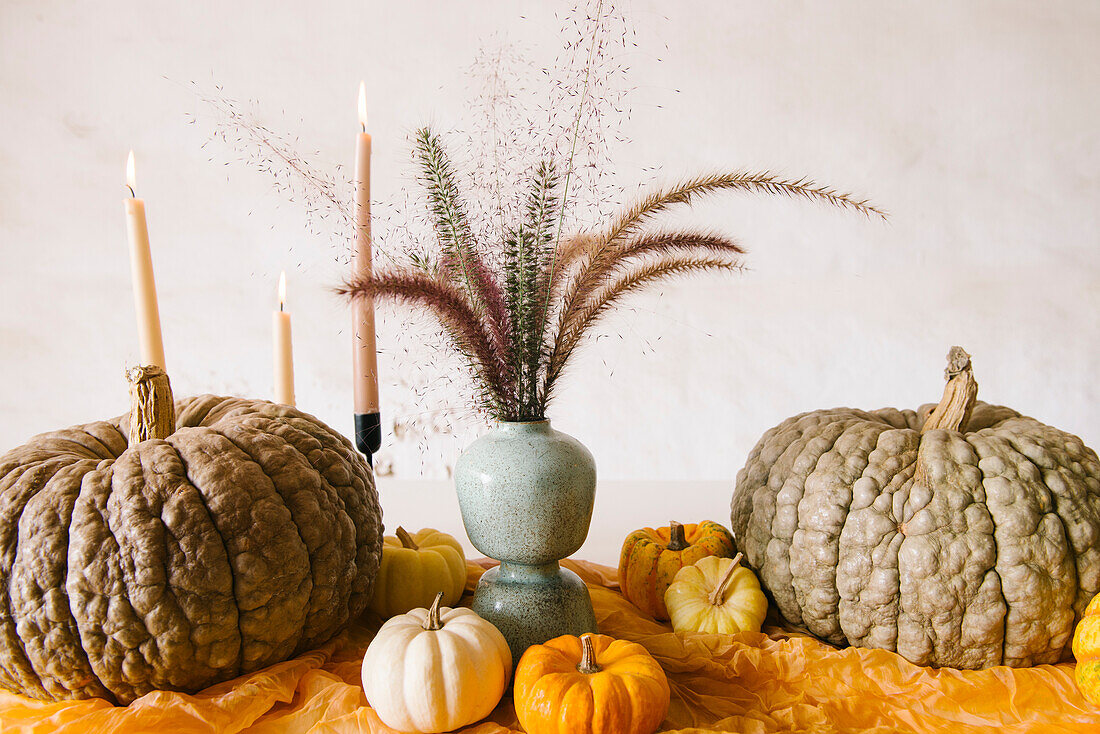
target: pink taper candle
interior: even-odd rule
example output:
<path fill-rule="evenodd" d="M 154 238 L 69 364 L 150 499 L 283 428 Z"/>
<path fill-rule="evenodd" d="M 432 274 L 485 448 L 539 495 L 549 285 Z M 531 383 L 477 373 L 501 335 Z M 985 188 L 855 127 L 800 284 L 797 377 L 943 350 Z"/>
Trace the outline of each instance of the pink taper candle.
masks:
<path fill-rule="evenodd" d="M 356 443 L 360 451 L 370 456 L 378 449 L 380 442 L 379 404 L 374 306 L 372 300 L 360 298 L 353 305 L 353 367 Z M 356 229 L 356 247 L 354 265 L 356 274 L 368 274 L 372 272 L 372 253 L 370 199 L 370 165 L 372 141 L 366 130 L 367 117 L 366 112 L 365 85 L 361 83 L 359 91 L 358 108 L 361 130 L 357 137 L 355 168 L 355 199 L 354 218 Z"/>

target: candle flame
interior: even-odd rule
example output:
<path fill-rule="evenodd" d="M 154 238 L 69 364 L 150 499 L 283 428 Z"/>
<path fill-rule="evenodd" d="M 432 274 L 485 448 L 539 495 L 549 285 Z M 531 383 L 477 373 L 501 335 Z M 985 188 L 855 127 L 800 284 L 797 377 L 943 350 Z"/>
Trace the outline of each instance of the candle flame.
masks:
<path fill-rule="evenodd" d="M 359 90 L 358 103 L 358 113 L 359 121 L 364 131 L 365 131 L 367 123 L 366 101 L 365 90 L 365 83 L 361 82 Z"/>
<path fill-rule="evenodd" d="M 281 272 L 278 288 L 279 309 L 283 312 L 286 299 L 286 280 L 285 271 Z"/>
<path fill-rule="evenodd" d="M 133 197 L 135 194 L 136 181 L 134 152 L 131 150 L 128 155 L 126 167 L 126 181 Z"/>

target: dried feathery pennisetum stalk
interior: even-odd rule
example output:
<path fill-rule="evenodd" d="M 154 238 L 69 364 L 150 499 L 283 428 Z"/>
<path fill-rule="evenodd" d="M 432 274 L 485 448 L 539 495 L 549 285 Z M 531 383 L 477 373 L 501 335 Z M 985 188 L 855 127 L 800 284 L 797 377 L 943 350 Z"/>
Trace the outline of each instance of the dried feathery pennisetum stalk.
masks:
<path fill-rule="evenodd" d="M 685 231 L 660 232 L 643 234 L 624 244 L 615 246 L 615 258 L 612 262 L 622 262 L 626 260 L 656 253 L 665 253 L 677 251 L 703 250 L 731 255 L 742 255 L 746 252 L 736 241 L 727 236 L 713 233 L 684 230 Z"/>
<path fill-rule="evenodd" d="M 520 280 L 525 281 L 522 311 L 526 323 L 517 346 L 517 360 L 521 366 L 522 386 L 520 401 L 525 417 L 537 417 L 540 413 L 538 399 L 540 390 L 539 377 L 544 361 L 545 351 L 544 346 L 546 331 L 549 324 L 549 298 L 555 252 L 553 228 L 555 218 L 560 218 L 562 200 L 558 190 L 559 180 L 554 162 L 549 160 L 541 162 L 536 171 L 527 205 L 527 214 L 521 237 L 526 236 L 528 253 L 526 268 L 521 272 Z"/>
<path fill-rule="evenodd" d="M 481 305 L 465 255 L 476 252 L 475 242 L 453 166 L 438 135 L 427 126 L 416 131 L 414 138 L 414 148 L 416 160 L 421 170 L 421 180 L 425 187 L 433 228 L 443 254 L 453 256 L 462 272 L 468 293 L 476 308 Z"/>
<path fill-rule="evenodd" d="M 461 197 L 461 193 L 453 166 L 437 133 L 426 127 L 415 132 L 414 144 L 417 161 L 420 165 L 434 219 L 433 223 L 437 236 L 444 251 L 473 249 L 474 243 L 470 225 Z"/>
<path fill-rule="evenodd" d="M 426 127 L 416 131 L 414 145 L 416 157 L 421 169 L 421 179 L 425 186 L 433 225 L 442 254 L 440 265 L 444 273 L 461 274 L 472 309 L 485 317 L 485 330 L 489 333 L 505 367 L 499 379 L 501 394 L 512 394 L 507 385 L 514 377 L 510 359 L 511 347 L 511 324 L 502 288 L 478 250 L 454 168 L 438 134 Z"/>
<path fill-rule="evenodd" d="M 542 290 L 546 295 L 544 300 L 539 304 L 545 308 L 541 315 L 544 320 L 539 345 L 538 365 L 535 371 L 537 386 L 534 400 L 537 407 L 534 415 L 543 415 L 545 411 L 545 379 L 559 330 L 557 316 L 563 311 L 562 292 L 568 282 L 584 264 L 590 250 L 599 241 L 594 235 L 583 233 L 564 238 L 556 249 L 556 255 L 545 264 L 543 275 L 539 282 Z"/>
<path fill-rule="evenodd" d="M 599 244 L 599 237 L 592 233 L 580 233 L 564 238 L 559 247 L 558 262 L 567 268 L 573 263 L 590 255 Z"/>
<path fill-rule="evenodd" d="M 586 303 L 574 306 L 576 310 L 559 323 L 568 324 L 558 331 L 548 363 L 540 401 L 543 411 L 551 398 L 558 379 L 584 336 L 596 323 L 604 315 L 626 296 L 655 282 L 682 275 L 710 270 L 741 271 L 743 264 L 728 254 L 705 256 L 675 255 L 660 255 L 650 262 L 636 263 L 617 278 L 603 284 Z M 733 243 L 729 243 L 731 249 L 737 246 Z"/>
<path fill-rule="evenodd" d="M 558 247 L 555 261 L 556 265 L 548 279 L 548 301 L 551 305 L 547 316 L 555 310 L 554 305 L 562 303 L 561 294 L 566 284 L 599 243 L 598 236 L 588 233 L 583 233 L 564 238 Z"/>
<path fill-rule="evenodd" d="M 548 160 L 540 163 L 534 171 L 525 205 L 523 221 L 507 231 L 503 244 L 503 263 L 504 289 L 509 316 L 515 336 L 511 345 L 511 362 L 521 419 L 532 416 L 538 405 L 538 377 L 543 357 L 543 337 L 547 323 L 542 301 L 547 291 L 547 262 L 551 251 L 552 223 L 560 203 L 557 190 L 559 180 L 554 164 Z"/>
<path fill-rule="evenodd" d="M 574 282 L 577 286 L 576 290 L 564 299 L 559 317 L 559 333 L 569 330 L 591 295 L 595 293 L 601 284 L 607 281 L 618 271 L 644 257 L 652 255 L 697 255 L 701 253 L 730 256 L 744 255 L 745 251 L 735 240 L 718 234 L 685 231 L 648 233 L 622 244 L 610 244 L 605 251 L 605 256 L 595 260 L 590 260 Z"/>
<path fill-rule="evenodd" d="M 767 171 L 755 172 L 740 172 L 712 174 L 691 179 L 666 190 L 658 190 L 643 198 L 616 218 L 603 237 L 604 244 L 629 237 L 653 217 L 675 205 L 689 204 L 696 196 L 730 190 L 738 190 L 814 200 L 855 211 L 868 216 L 877 216 L 885 220 L 887 214 L 864 199 L 859 199 L 850 194 L 840 192 L 830 187 L 820 186 L 808 178 L 792 179 L 783 179 Z"/>
<path fill-rule="evenodd" d="M 780 178 L 766 172 L 737 172 L 696 177 L 667 189 L 659 189 L 644 197 L 617 217 L 590 250 L 586 267 L 573 278 L 563 296 L 563 317 L 575 307 L 588 301 L 621 255 L 621 247 L 617 246 L 636 234 L 656 216 L 674 206 L 690 204 L 696 197 L 731 190 L 738 190 L 814 200 L 859 212 L 869 216 L 873 214 L 884 218 L 886 214 L 866 201 L 828 187 L 820 186 L 805 178 L 793 180 Z M 559 319 L 560 330 L 566 327 L 569 317 Z"/>
<path fill-rule="evenodd" d="M 651 255 L 684 254 L 697 254 L 701 252 L 734 256 L 745 254 L 745 250 L 733 239 L 719 234 L 689 231 L 682 231 L 646 233 L 622 244 L 616 243 L 607 246 L 606 257 L 589 262 L 584 272 L 584 278 L 597 284 L 609 278 L 618 270 L 638 259 Z"/>
<path fill-rule="evenodd" d="M 472 252 L 459 252 L 445 255 L 440 260 L 442 272 L 463 273 L 468 276 L 472 289 L 476 295 L 477 302 L 483 309 L 488 330 L 494 341 L 495 346 L 501 354 L 507 354 L 510 348 L 511 324 L 505 299 L 505 294 L 492 271 L 479 254 Z"/>
<path fill-rule="evenodd" d="M 337 289 L 337 293 L 354 298 L 388 298 L 428 308 L 440 321 L 458 349 L 469 361 L 474 375 L 479 383 L 487 409 L 496 414 L 510 413 L 510 403 L 507 360 L 494 345 L 482 319 L 459 289 L 448 283 L 419 272 L 396 271 L 358 276 Z"/>

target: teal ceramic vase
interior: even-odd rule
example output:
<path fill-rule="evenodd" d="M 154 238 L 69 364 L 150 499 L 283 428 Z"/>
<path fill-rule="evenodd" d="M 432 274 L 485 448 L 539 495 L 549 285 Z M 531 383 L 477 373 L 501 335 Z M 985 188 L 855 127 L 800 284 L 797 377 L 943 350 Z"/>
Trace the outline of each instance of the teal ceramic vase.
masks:
<path fill-rule="evenodd" d="M 483 575 L 475 592 L 472 609 L 498 627 L 508 642 L 516 664 L 526 648 L 564 634 L 578 635 L 598 631 L 588 589 L 576 574 L 559 566 L 558 561 L 579 550 L 588 533 L 595 495 L 595 463 L 589 451 L 575 439 L 551 428 L 549 421 L 532 422 L 503 422 L 470 445 L 459 458 L 454 475 L 464 526 L 475 549 L 501 563 Z"/>

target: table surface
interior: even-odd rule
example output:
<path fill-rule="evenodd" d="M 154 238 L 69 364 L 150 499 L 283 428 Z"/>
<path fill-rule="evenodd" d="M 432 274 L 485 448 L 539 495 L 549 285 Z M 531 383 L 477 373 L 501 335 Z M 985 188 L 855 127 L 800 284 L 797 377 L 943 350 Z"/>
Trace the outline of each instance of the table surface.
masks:
<path fill-rule="evenodd" d="M 974 733 L 996 731 L 1000 734 L 1100 731 L 1100 709 L 1086 702 L 1074 685 L 1072 662 L 1025 669 L 998 668 L 978 671 L 921 668 L 886 650 L 837 649 L 799 633 L 767 625 L 762 633 L 711 635 L 673 632 L 667 623 L 654 622 L 621 596 L 615 585 L 615 568 L 584 562 L 564 562 L 587 582 L 601 633 L 638 643 L 658 660 L 669 679 L 672 700 L 662 732 L 716 731 L 836 734 L 912 732 Z M 150 693 L 124 709 L 99 700 L 42 703 L 0 691 L 0 730 L 7 732 L 200 732 L 282 734 L 289 731 L 391 734 L 367 703 L 360 682 L 362 655 L 379 623 L 367 617 L 318 650 L 191 695 L 162 691 Z M 466 734 L 509 734 L 520 731 L 511 696 L 507 694 L 486 720 L 460 730 Z M 474 588 L 488 562 L 468 564 L 467 593 Z"/>

